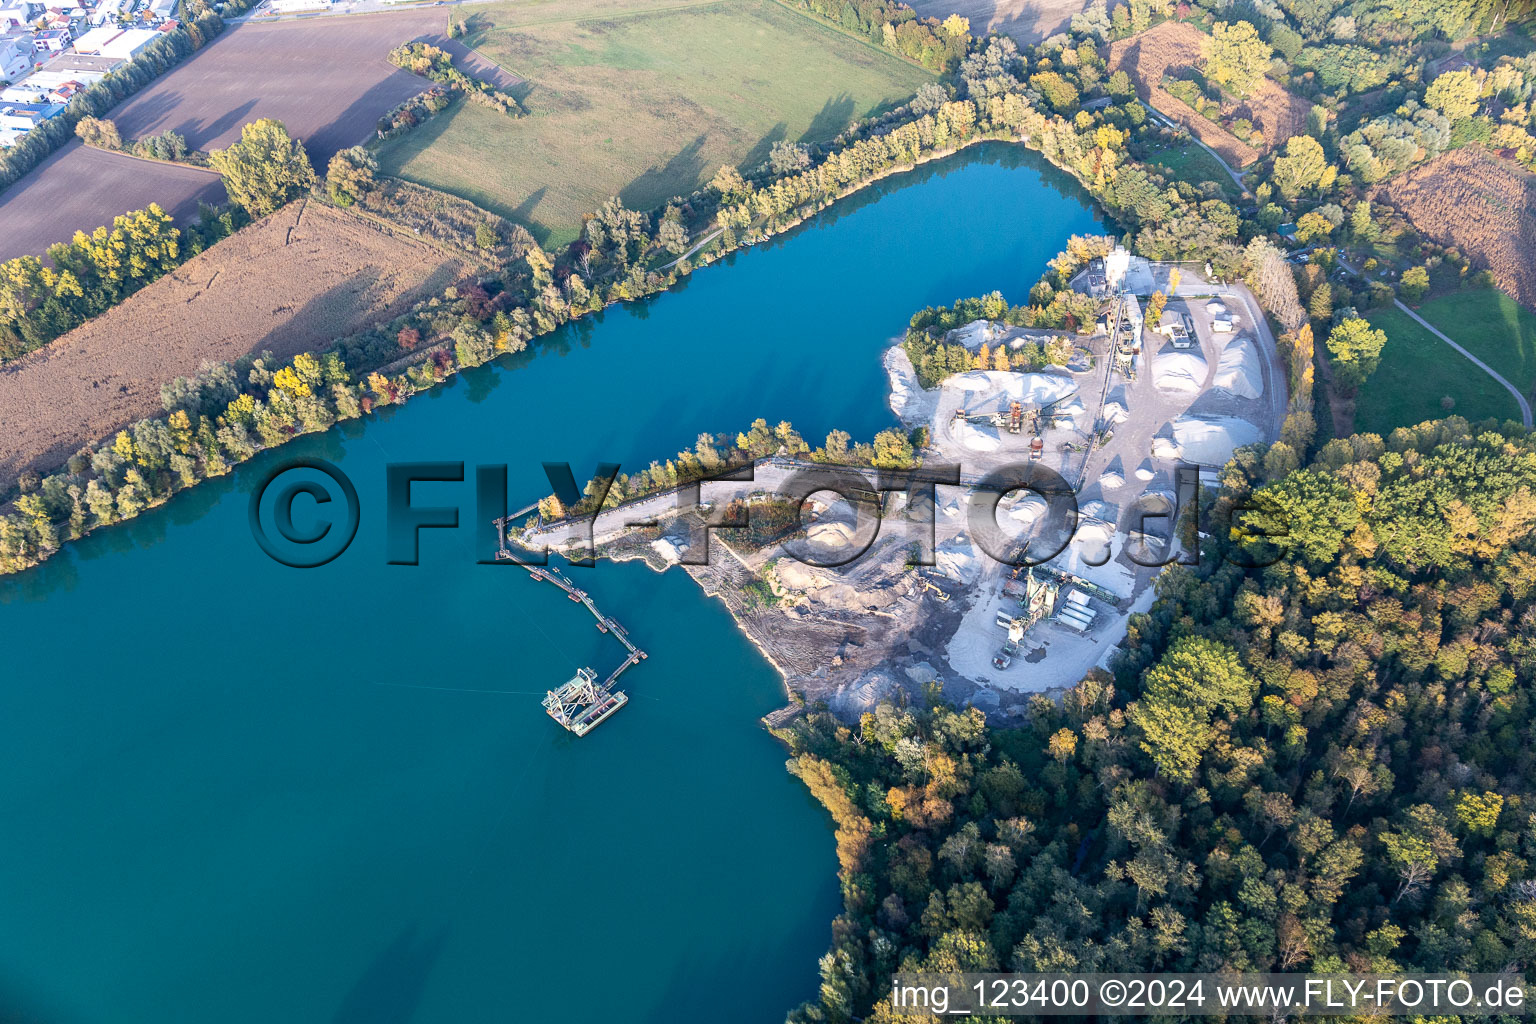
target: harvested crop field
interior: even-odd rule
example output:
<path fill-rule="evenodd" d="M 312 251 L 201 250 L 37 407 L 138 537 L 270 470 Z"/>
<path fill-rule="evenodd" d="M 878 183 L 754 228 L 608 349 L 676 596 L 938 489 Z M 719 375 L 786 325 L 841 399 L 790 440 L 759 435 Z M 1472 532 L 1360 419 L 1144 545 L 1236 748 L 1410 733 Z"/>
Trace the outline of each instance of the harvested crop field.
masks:
<path fill-rule="evenodd" d="M 412 40 L 427 40 L 447 48 L 445 11 L 430 9 L 244 24 L 227 31 L 199 53 L 117 108 L 112 116 L 125 136 L 138 137 L 171 129 L 183 134 L 194 149 L 223 148 L 238 137 L 242 125 L 261 117 L 275 117 L 303 142 L 319 172 L 335 152 L 371 137 L 378 117 L 431 84 L 392 65 L 386 60 L 390 49 Z M 478 61 L 470 70 L 481 74 L 494 65 Z M 468 52 L 456 43 L 451 48 L 458 58 Z M 501 74 L 501 85 L 513 80 Z"/>
<path fill-rule="evenodd" d="M 227 199 L 219 177 L 211 172 L 138 159 L 88 147 L 73 140 L 0 195 L 0 262 L 22 255 L 43 255 L 50 245 L 70 240 L 78 229 L 88 232 L 110 223 L 115 216 L 157 203 L 183 225 L 196 219 L 199 202 L 221 204 Z"/>
<path fill-rule="evenodd" d="M 1038 42 L 1054 34 L 1067 31 L 1072 16 L 1083 11 L 1087 5 L 1087 0 L 914 0 L 911 5 L 919 15 L 943 20 L 954 13 L 969 19 L 971 31 L 979 37 L 991 31 L 1007 35 L 1023 43 Z"/>
<path fill-rule="evenodd" d="M 0 371 L 0 491 L 27 468 L 53 468 L 84 445 L 161 409 L 160 385 L 198 370 L 205 360 L 228 360 L 265 349 L 284 357 L 312 349 L 400 312 L 424 293 L 441 290 L 464 274 L 466 265 L 427 243 L 390 235 L 341 210 L 301 201 L 230 237 L 92 321 Z"/>
<path fill-rule="evenodd" d="M 1476 146 L 1468 146 L 1443 155 L 1392 180 L 1377 189 L 1375 196 L 1400 210 L 1420 233 L 1440 244 L 1456 246 L 1477 266 L 1489 269 L 1499 287 L 1527 308 L 1536 309 L 1536 177 Z"/>
<path fill-rule="evenodd" d="M 1234 167 L 1246 166 L 1303 131 L 1310 105 L 1267 78 L 1244 100 L 1229 99 L 1222 104 L 1222 118 L 1247 118 L 1262 134 L 1262 147 L 1247 144 L 1166 91 L 1161 84 L 1165 74 L 1200 66 L 1202 33 L 1191 25 L 1170 21 L 1133 37 L 1115 42 L 1111 47 L 1109 65 L 1112 70 L 1125 70 L 1136 86 L 1139 96 L 1154 108 L 1182 124 Z"/>

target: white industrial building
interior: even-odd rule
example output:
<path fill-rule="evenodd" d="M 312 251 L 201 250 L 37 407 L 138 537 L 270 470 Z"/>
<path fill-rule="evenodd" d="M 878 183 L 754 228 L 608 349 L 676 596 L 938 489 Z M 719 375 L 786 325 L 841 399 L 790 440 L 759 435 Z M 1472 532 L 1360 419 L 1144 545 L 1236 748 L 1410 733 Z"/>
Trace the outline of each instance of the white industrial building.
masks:
<path fill-rule="evenodd" d="M 161 33 L 152 29 L 121 29 L 114 26 L 102 26 L 86 33 L 77 40 L 74 47 L 75 53 L 127 60 L 135 57 L 155 41 Z"/>

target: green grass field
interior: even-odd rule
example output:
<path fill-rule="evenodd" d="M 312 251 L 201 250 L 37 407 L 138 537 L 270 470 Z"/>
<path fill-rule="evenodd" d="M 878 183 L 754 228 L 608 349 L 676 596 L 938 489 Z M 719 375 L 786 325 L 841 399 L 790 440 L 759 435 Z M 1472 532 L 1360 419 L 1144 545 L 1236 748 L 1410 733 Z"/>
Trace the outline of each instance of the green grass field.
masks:
<path fill-rule="evenodd" d="M 1479 357 L 1528 395 L 1536 385 L 1536 316 L 1497 289 L 1470 289 L 1428 299 L 1416 311 L 1425 319 Z"/>
<path fill-rule="evenodd" d="M 1191 142 L 1152 154 L 1149 161 L 1162 166 L 1174 179 L 1197 185 L 1207 181 L 1215 182 L 1225 192 L 1232 195 L 1236 191 L 1232 181 L 1215 158 L 1200 146 Z"/>
<path fill-rule="evenodd" d="M 1519 419 L 1519 411 L 1513 397 L 1492 378 L 1396 308 L 1371 309 L 1364 314 L 1372 325 L 1386 332 L 1388 340 L 1379 366 L 1357 396 L 1355 430 L 1387 436 L 1393 429 L 1455 414 L 1474 421 L 1490 417 Z M 1454 407 L 1448 411 L 1441 405 L 1444 396 L 1454 399 Z"/>
<path fill-rule="evenodd" d="M 757 165 L 777 139 L 818 142 L 833 138 L 853 119 L 901 102 L 932 77 L 924 70 L 768 0 L 728 0 L 657 7 L 598 5 L 595 0 L 521 1 L 469 9 L 465 42 L 527 82 L 520 95 L 531 116 L 516 121 L 489 109 L 461 103 L 426 124 L 378 147 L 383 171 L 461 196 L 527 226 L 547 248 L 573 240 L 585 215 L 616 194 L 631 208 L 651 209 L 708 181 L 721 164 Z"/>

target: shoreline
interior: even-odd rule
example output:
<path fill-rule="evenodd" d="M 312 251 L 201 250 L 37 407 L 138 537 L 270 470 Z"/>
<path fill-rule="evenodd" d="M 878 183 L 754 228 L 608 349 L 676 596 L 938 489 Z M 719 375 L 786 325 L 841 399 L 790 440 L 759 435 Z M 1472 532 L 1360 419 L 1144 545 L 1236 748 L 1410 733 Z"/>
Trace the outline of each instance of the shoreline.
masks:
<path fill-rule="evenodd" d="M 748 251 L 760 244 L 784 235 L 839 203 L 890 177 L 910 173 L 921 165 L 954 157 L 983 143 L 992 142 L 1029 147 L 1027 134 L 1011 132 L 978 132 L 961 143 L 921 155 L 917 160 L 883 169 L 860 183 L 845 188 L 834 197 L 818 203 L 816 208 L 787 221 L 767 221 L 772 230 L 759 229 L 739 239 L 735 248 L 719 253 L 706 249 L 702 260 L 695 263 L 685 259 L 670 268 L 664 283 L 654 291 L 633 298 L 608 301 L 597 312 L 603 312 L 612 306 L 626 306 L 661 296 L 699 270 L 735 253 Z M 183 491 L 195 488 L 200 479 L 162 495 L 155 495 L 131 516 L 120 516 L 109 522 L 94 522 L 77 534 L 65 538 L 53 548 L 21 560 L 19 564 L 0 566 L 0 575 L 13 575 L 34 567 L 54 556 L 71 542 L 164 505 Z M 297 437 L 330 429 L 349 419 L 366 419 L 368 412 L 345 417 L 338 409 L 335 421 L 321 431 L 301 430 L 277 444 L 260 444 L 243 462 L 264 451 L 272 450 Z M 411 397 L 431 392 L 465 368 L 455 364 L 432 386 L 406 394 L 390 404 L 400 404 Z M 536 335 L 534 339 L 547 337 L 562 326 L 587 318 L 592 313 L 583 313 Z M 98 450 L 108 441 L 106 437 L 85 445 L 82 449 Z M 1101 203 L 1084 188 L 1085 197 L 1107 217 Z M 318 355 L 334 350 L 336 339 L 312 353 Z M 424 348 L 413 355 L 421 359 L 441 345 Z M 223 473 L 209 472 L 202 480 L 227 474 L 238 462 L 227 467 Z M 66 472 L 65 464 L 41 475 L 47 477 Z M 0 514 L 14 509 L 14 500 L 0 508 Z M 149 418 L 153 422 L 164 422 L 168 415 Z M 1042 155 L 1051 168 L 1057 166 Z"/>

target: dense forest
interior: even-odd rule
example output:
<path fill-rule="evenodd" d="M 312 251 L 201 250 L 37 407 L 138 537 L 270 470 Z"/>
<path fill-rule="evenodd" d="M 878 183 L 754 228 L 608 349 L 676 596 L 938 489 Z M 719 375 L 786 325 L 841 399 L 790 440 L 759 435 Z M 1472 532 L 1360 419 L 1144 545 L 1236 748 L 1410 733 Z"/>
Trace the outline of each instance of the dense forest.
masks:
<path fill-rule="evenodd" d="M 1060 971 L 1261 971 L 1536 970 L 1536 535 L 1536 441 L 1456 419 L 1327 443 L 1308 467 L 1271 480 L 1251 450 L 1224 471 L 1227 488 L 1206 517 L 1220 524 L 1244 498 L 1258 508 L 1238 514 L 1236 540 L 1214 527 L 1200 566 L 1168 569 L 1151 613 L 1137 616 L 1113 674 L 1092 674 L 1058 702 L 1039 696 L 1025 728 L 990 728 L 979 711 L 951 709 L 935 697 L 922 707 L 881 706 L 854 727 L 814 710 L 779 733 L 792 751 L 790 767 L 827 807 L 835 821 L 844 906 L 822 965 L 821 997 L 790 1015 L 793 1022 L 900 1020 L 881 1002 L 896 969 Z M 1261 556 L 1280 523 L 1290 532 L 1273 564 Z"/>

